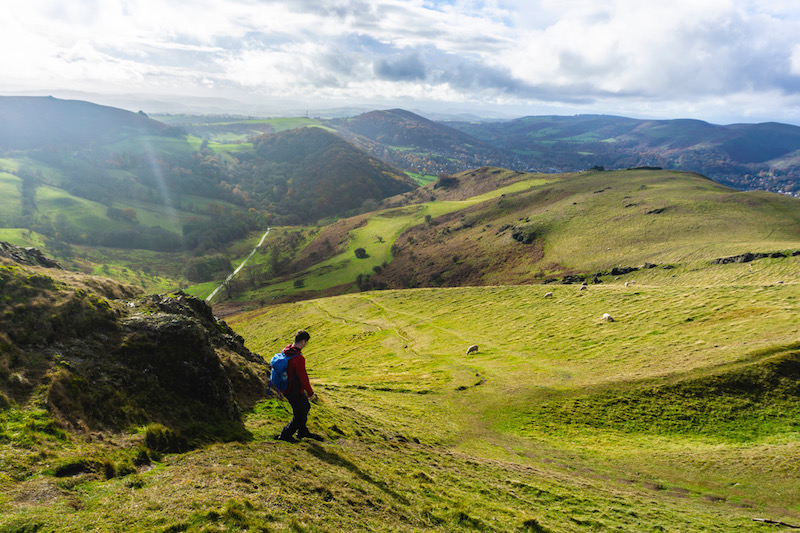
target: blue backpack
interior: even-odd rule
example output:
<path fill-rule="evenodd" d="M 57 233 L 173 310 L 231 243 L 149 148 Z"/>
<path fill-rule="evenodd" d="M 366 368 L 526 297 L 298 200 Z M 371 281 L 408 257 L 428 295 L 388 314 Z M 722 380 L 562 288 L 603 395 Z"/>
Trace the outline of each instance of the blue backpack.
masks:
<path fill-rule="evenodd" d="M 275 354 L 270 361 L 271 368 L 270 381 L 271 386 L 275 386 L 277 390 L 283 392 L 288 388 L 289 381 L 288 374 L 288 363 L 296 354 L 292 356 L 287 356 L 285 353 L 281 352 Z"/>

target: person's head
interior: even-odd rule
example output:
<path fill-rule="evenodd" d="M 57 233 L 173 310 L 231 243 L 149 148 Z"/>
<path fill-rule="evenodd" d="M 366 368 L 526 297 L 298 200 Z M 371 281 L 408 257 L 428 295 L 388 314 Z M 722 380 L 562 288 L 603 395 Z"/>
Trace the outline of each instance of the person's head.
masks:
<path fill-rule="evenodd" d="M 298 330 L 295 336 L 294 345 L 301 349 L 305 346 L 310 339 L 310 336 L 308 332 L 304 330 Z"/>

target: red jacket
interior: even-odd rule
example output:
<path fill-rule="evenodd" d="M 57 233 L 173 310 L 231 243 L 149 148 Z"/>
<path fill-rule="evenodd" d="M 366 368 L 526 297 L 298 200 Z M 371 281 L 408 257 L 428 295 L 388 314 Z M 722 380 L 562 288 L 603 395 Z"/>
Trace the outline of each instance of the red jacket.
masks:
<path fill-rule="evenodd" d="M 288 361 L 287 372 L 289 382 L 285 395 L 295 395 L 300 394 L 303 390 L 310 397 L 314 394 L 306 371 L 305 360 L 300 350 L 291 344 L 283 349 L 283 353 L 292 358 Z"/>

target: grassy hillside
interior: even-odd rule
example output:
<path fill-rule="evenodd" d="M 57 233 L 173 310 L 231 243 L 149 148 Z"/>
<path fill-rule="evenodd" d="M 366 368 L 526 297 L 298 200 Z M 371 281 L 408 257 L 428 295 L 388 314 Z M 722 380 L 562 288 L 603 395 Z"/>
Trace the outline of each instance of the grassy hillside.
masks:
<path fill-rule="evenodd" d="M 338 404 L 375 417 L 404 435 L 460 452 L 536 468 L 539 479 L 556 479 L 565 471 L 587 481 L 581 489 L 562 487 L 567 493 L 580 494 L 583 503 L 575 508 L 561 507 L 562 519 L 546 522 L 556 530 L 582 530 L 566 517 L 589 510 L 600 529 L 646 530 L 656 525 L 643 518 L 651 508 L 682 507 L 683 517 L 673 516 L 660 525 L 667 530 L 747 529 L 746 518 L 777 514 L 798 521 L 798 469 L 791 458 L 799 451 L 800 429 L 797 319 L 793 310 L 799 293 L 795 284 L 764 285 L 748 280 L 748 265 L 734 265 L 742 278 L 739 284 L 685 286 L 623 285 L 556 288 L 553 298 L 544 298 L 545 289 L 534 286 L 375 292 L 291 305 L 245 315 L 231 322 L 260 351 L 279 343 L 283 329 L 302 324 L 316 332 L 312 360 L 317 383 Z M 550 509 L 547 499 L 525 503 L 538 516 Z M 704 521 L 693 513 L 730 513 L 727 527 L 720 517 Z M 626 519 L 614 515 L 623 500 L 630 505 Z M 472 342 L 482 347 L 476 355 L 463 354 Z M 480 495 L 467 507 L 480 514 Z M 605 311 L 613 315 L 615 323 L 601 320 Z M 633 501 L 646 494 L 648 503 Z"/>
<path fill-rule="evenodd" d="M 499 165 L 508 165 L 510 161 L 503 152 L 493 146 L 449 126 L 438 123 L 402 109 L 371 111 L 354 117 L 328 120 L 328 124 L 337 130 L 338 134 L 379 158 L 402 169 L 422 173 L 456 172 L 488 164 Z"/>
<path fill-rule="evenodd" d="M 255 144 L 233 139 L 209 140 L 186 134 L 142 115 L 85 103 L 43 98 L 0 101 L 0 116 L 7 112 L 14 116 L 5 122 L 10 136 L 22 138 L 48 119 L 59 136 L 36 145 L 10 145 L 0 160 L 0 229 L 16 243 L 39 247 L 60 259 L 67 267 L 142 284 L 149 290 L 167 290 L 194 283 L 208 283 L 227 274 L 216 268 L 211 275 L 188 275 L 182 267 L 205 257 L 224 255 L 224 249 L 253 234 L 261 234 L 270 225 L 316 224 L 319 219 L 333 219 L 417 186 L 412 179 L 330 133 L 317 121 L 309 119 L 280 119 L 216 122 L 213 127 L 263 126 L 276 133 L 260 136 Z M 223 261 L 237 260 L 236 254 Z"/>
<path fill-rule="evenodd" d="M 181 134 L 180 130 L 150 119 L 143 113 L 135 113 L 124 110 L 77 100 L 62 100 L 51 97 L 31 97 L 1 96 L 0 101 L 0 122 L 5 126 L 0 133 L 0 147 L 4 149 L 25 150 L 47 147 L 62 147 L 81 148 L 99 142 L 105 144 L 114 139 L 127 137 L 133 134 L 177 136 Z"/>
<path fill-rule="evenodd" d="M 318 127 L 327 128 L 322 120 L 303 117 L 289 117 L 261 118 L 234 116 L 198 115 L 152 115 L 155 119 L 174 126 L 180 127 L 192 135 L 209 140 L 213 143 L 243 143 L 256 136 L 266 133 L 274 133 L 302 127 Z"/>
<path fill-rule="evenodd" d="M 391 207 L 342 221 L 326 227 L 289 247 L 282 242 L 282 233 L 273 234 L 265 245 L 281 252 L 282 268 L 259 268 L 236 298 L 243 300 L 266 300 L 324 295 L 375 288 L 396 288 L 560 282 L 569 275 L 573 281 L 608 282 L 619 276 L 614 269 L 639 268 L 624 279 L 658 279 L 660 284 L 707 268 L 714 259 L 749 253 L 784 253 L 777 263 L 793 261 L 787 255 L 800 249 L 800 201 L 764 192 L 736 192 L 696 174 L 670 171 L 637 170 L 556 175 L 538 175 L 484 168 L 452 176 L 454 181 L 444 188 L 439 181 L 383 203 Z M 672 269 L 668 278 L 641 268 L 645 265 Z M 264 265 L 272 257 L 267 253 L 253 266 Z M 362 248 L 366 257 L 357 258 L 354 250 Z"/>
<path fill-rule="evenodd" d="M 275 399 L 264 400 L 245 416 L 246 440 L 157 457 L 150 465 L 127 467 L 145 436 L 109 434 L 101 440 L 74 435 L 54 437 L 46 412 L 34 411 L 5 420 L 2 456 L 16 465 L 1 478 L 0 529 L 111 530 L 416 531 L 774 531 L 776 526 L 754 521 L 755 517 L 799 525 L 800 391 L 797 387 L 800 344 L 795 308 L 800 292 L 797 283 L 762 283 L 750 264 L 720 264 L 736 283 L 714 283 L 716 267 L 707 267 L 707 283 L 673 285 L 670 270 L 647 271 L 663 281 L 560 287 L 505 286 L 369 292 L 274 306 L 229 319 L 251 350 L 267 355 L 281 348 L 296 328 L 305 326 L 313 337 L 305 351 L 311 378 L 321 402 L 313 406 L 310 426 L 327 440 L 293 445 L 271 440 L 290 416 Z M 106 454 L 116 469 L 112 477 L 96 471 L 70 472 L 57 467 Z M 776 260 L 760 268 L 785 274 L 787 267 Z M 464 354 L 473 342 L 479 345 L 478 353 Z M 610 313 L 616 321 L 604 322 L 602 313 Z M 800 266 L 791 258 L 795 279 Z"/>

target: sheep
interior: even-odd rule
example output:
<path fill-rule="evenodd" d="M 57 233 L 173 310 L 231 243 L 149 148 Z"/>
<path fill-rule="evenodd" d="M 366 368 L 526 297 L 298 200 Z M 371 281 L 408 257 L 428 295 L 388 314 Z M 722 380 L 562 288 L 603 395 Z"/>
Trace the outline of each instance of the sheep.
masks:
<path fill-rule="evenodd" d="M 604 321 L 609 322 L 613 322 L 615 321 L 613 317 L 608 313 L 604 313 L 602 319 Z"/>
<path fill-rule="evenodd" d="M 552 298 L 553 296 L 553 292 L 547 292 L 544 296 L 544 298 Z"/>
<path fill-rule="evenodd" d="M 478 345 L 471 345 L 468 349 L 467 348 L 466 355 L 468 355 L 472 353 L 477 353 L 479 349 Z"/>

